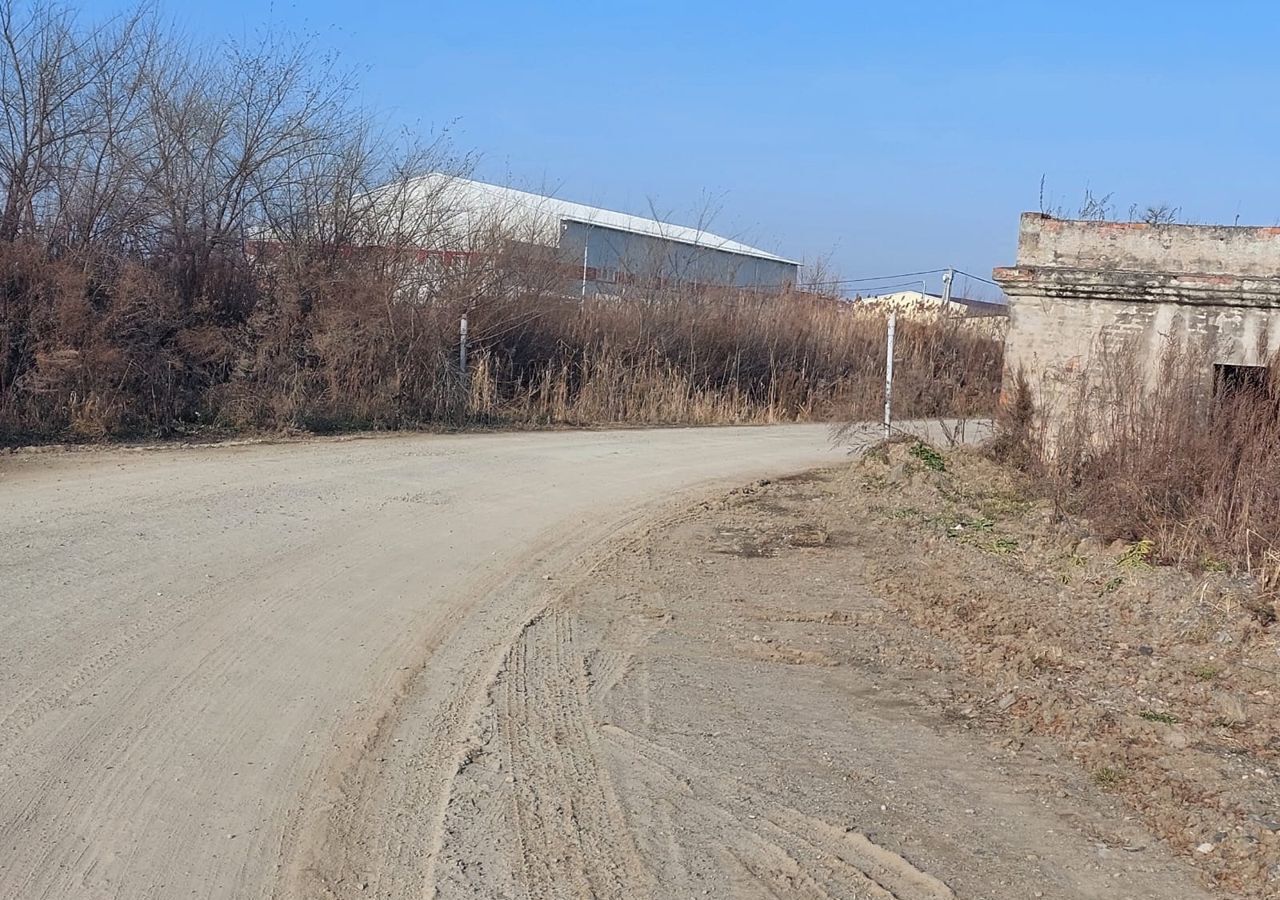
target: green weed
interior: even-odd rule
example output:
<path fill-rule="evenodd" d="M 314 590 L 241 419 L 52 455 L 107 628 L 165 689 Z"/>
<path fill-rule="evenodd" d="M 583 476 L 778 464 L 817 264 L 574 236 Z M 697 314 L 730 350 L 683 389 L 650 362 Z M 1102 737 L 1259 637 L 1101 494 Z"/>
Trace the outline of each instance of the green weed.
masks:
<path fill-rule="evenodd" d="M 937 517 L 937 522 L 947 526 L 948 532 L 953 537 L 963 536 L 968 533 L 987 533 L 994 529 L 995 521 L 985 516 L 966 517 L 952 514 Z"/>
<path fill-rule="evenodd" d="M 916 441 L 909 450 L 910 455 L 918 459 L 927 470 L 942 472 L 946 470 L 944 458 L 933 448 L 921 441 Z"/>
<path fill-rule="evenodd" d="M 1143 539 L 1129 545 L 1119 557 L 1116 562 L 1118 566 L 1126 568 L 1145 568 L 1150 566 L 1149 559 L 1155 548 L 1154 542 L 1148 539 Z"/>

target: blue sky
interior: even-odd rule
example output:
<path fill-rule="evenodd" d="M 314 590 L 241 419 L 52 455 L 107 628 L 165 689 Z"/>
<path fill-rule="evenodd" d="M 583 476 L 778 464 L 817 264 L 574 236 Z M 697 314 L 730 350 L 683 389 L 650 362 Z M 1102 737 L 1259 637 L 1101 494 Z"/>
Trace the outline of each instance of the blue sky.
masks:
<path fill-rule="evenodd" d="M 982 275 L 1013 259 L 1018 212 L 1038 207 L 1042 174 L 1051 205 L 1076 208 L 1085 189 L 1114 194 L 1116 205 L 1171 203 L 1196 222 L 1280 223 L 1280 10 L 1263 2 L 948 2 L 844 3 L 666 2 L 595 4 L 347 2 L 275 3 L 226 0 L 196 8 L 159 0 L 161 12 L 199 39 L 243 38 L 267 24 L 307 32 L 360 73 L 364 96 L 392 122 L 428 129 L 448 125 L 459 148 L 479 153 L 478 177 L 522 187 L 552 187 L 560 197 L 643 214 L 652 206 L 677 221 L 696 220 L 708 204 L 717 211 L 712 229 L 787 256 L 810 259 L 827 254 L 844 278 L 875 276 L 951 265 Z M 90 18 L 124 4 L 93 0 L 83 5 Z"/>

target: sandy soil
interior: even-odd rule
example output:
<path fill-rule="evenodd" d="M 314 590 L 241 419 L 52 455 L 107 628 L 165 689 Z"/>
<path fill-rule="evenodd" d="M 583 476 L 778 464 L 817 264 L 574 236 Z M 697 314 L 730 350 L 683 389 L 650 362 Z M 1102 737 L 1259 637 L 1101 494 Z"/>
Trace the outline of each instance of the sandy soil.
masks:
<path fill-rule="evenodd" d="M 18 454 L 0 460 L 0 898 L 312 897 L 359 892 L 359 879 L 377 879 L 384 895 L 416 896 L 429 878 L 444 796 L 476 704 L 522 625 L 545 604 L 546 577 L 561 577 L 587 552 L 692 485 L 838 459 L 822 426 L 807 427 L 462 436 L 415 436 L 221 448 Z"/>
<path fill-rule="evenodd" d="M 924 583 L 953 591 L 959 578 L 993 578 L 991 567 L 962 569 L 946 552 L 1008 558 L 943 536 L 935 554 L 927 527 L 894 511 L 909 491 L 918 512 L 940 489 L 916 476 L 855 466 L 784 480 L 778 474 L 834 459 L 822 428 L 402 438 L 143 453 L 42 454 L 0 461 L 0 890 L 0 897 L 623 897 L 1204 897 L 1216 869 L 1199 866 L 1123 793 L 1127 770 L 1102 780 L 1069 734 L 1030 724 L 1031 701 L 984 666 L 983 640 L 960 627 L 933 628 Z M 740 488 L 706 486 L 730 477 Z"/>
<path fill-rule="evenodd" d="M 559 586 L 546 612 L 528 623 L 498 669 L 448 792 L 433 874 L 439 897 L 1007 898 L 1206 898 L 1205 879 L 1146 828 L 1122 798 L 1098 784 L 1061 743 L 1017 727 L 1009 734 L 973 705 L 992 690 L 987 680 L 967 674 L 962 649 L 907 620 L 887 582 L 877 587 L 862 543 L 867 531 L 892 532 L 892 523 L 852 519 L 861 483 L 847 468 L 747 486 L 655 523 L 614 548 L 600 566 Z M 899 529 L 902 544 L 888 562 L 900 564 L 912 540 Z"/>

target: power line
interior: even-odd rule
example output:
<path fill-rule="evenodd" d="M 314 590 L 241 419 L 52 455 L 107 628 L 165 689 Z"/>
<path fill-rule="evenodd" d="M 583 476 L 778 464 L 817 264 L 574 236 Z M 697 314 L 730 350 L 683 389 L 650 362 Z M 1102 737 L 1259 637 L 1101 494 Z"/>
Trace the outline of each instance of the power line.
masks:
<path fill-rule="evenodd" d="M 883 292 L 891 292 L 905 288 L 919 288 L 923 286 L 923 281 L 916 280 L 916 281 L 899 282 L 886 284 L 877 284 L 869 287 L 868 289 Z"/>
<path fill-rule="evenodd" d="M 916 276 L 936 275 L 949 270 L 937 269 L 880 276 L 845 279 L 835 279 L 808 283 L 813 287 L 836 287 L 848 285 L 867 284 L 878 290 L 886 290 L 922 284 L 920 281 L 901 281 Z M 952 268 L 950 272 L 999 288 L 999 284 L 993 280 L 961 270 Z"/>
<path fill-rule="evenodd" d="M 956 269 L 955 272 L 959 274 L 993 286 L 999 287 L 998 283 L 989 279 Z"/>
<path fill-rule="evenodd" d="M 945 271 L 945 268 L 925 271 L 912 272 L 881 276 L 849 279 L 839 279 L 814 283 L 814 284 L 829 285 L 852 284 L 896 280 L 916 276 L 938 274 Z"/>

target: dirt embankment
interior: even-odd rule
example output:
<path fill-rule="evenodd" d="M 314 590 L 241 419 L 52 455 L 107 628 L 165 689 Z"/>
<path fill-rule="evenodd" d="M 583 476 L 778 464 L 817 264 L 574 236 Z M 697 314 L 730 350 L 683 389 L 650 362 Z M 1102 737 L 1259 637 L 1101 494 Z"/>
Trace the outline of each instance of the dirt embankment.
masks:
<path fill-rule="evenodd" d="M 872 590 L 912 628 L 879 623 L 880 652 L 897 666 L 970 680 L 941 704 L 946 716 L 994 738 L 1015 755 L 1034 739 L 1061 748 L 1099 791 L 1122 801 L 1133 817 L 1176 853 L 1191 861 L 1216 891 L 1261 897 L 1280 893 L 1280 792 L 1276 783 L 1280 746 L 1280 664 L 1273 616 L 1251 601 L 1248 587 L 1225 573 L 1195 575 L 1148 564 L 1149 547 L 1143 543 L 1103 546 L 1080 522 L 1059 520 L 1014 479 L 974 453 L 939 453 L 907 441 L 873 453 L 853 467 L 816 481 L 773 484 L 758 488 L 749 501 L 761 518 L 736 537 L 738 552 L 764 555 L 791 542 L 827 541 L 853 549 Z M 913 629 L 934 639 L 921 642 Z"/>

